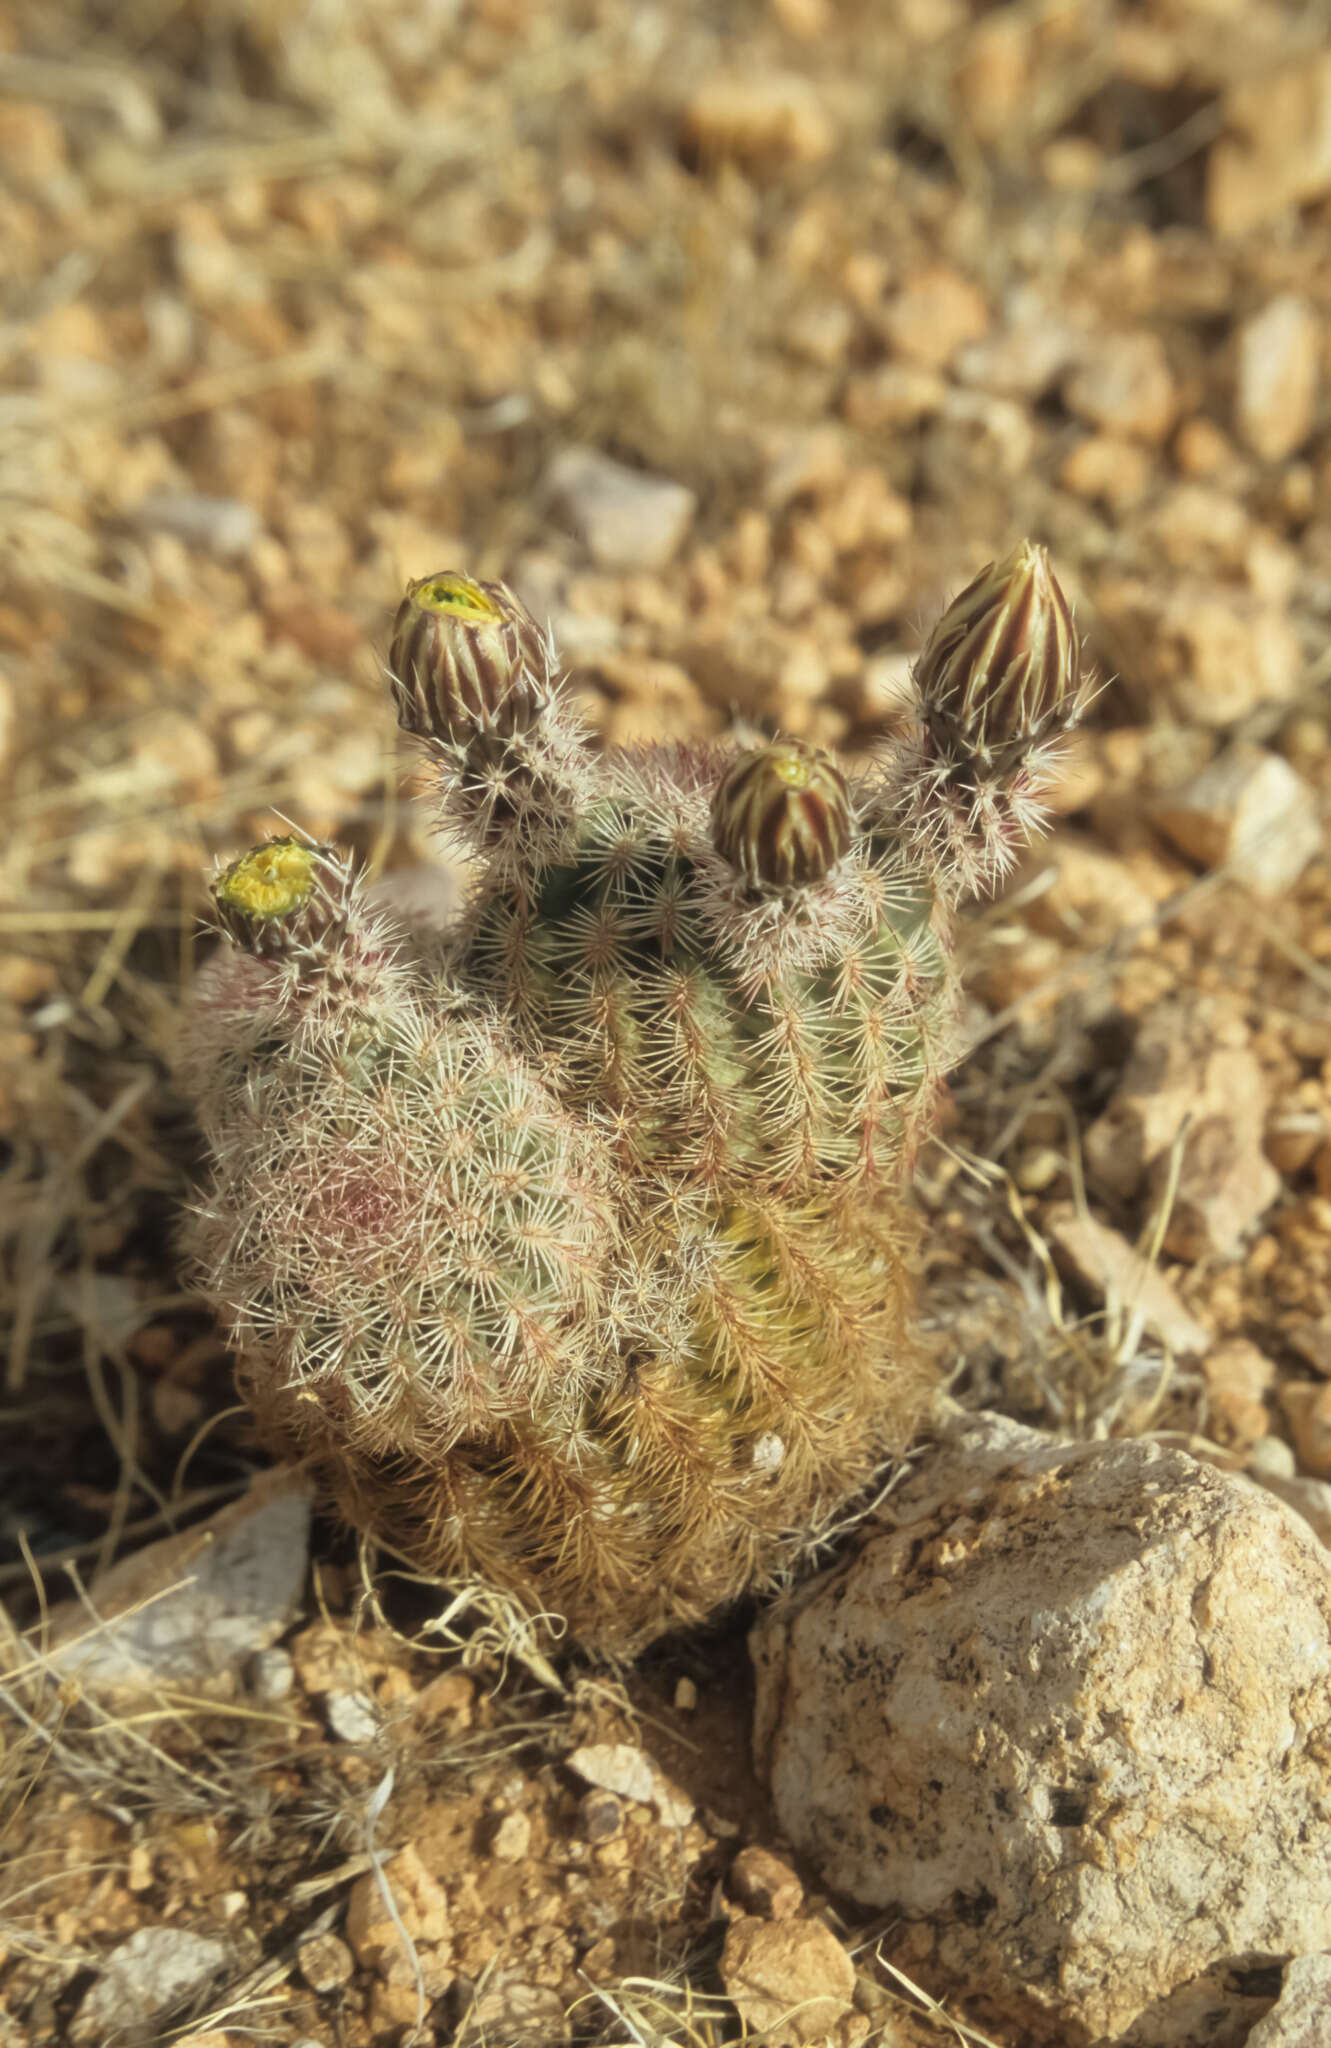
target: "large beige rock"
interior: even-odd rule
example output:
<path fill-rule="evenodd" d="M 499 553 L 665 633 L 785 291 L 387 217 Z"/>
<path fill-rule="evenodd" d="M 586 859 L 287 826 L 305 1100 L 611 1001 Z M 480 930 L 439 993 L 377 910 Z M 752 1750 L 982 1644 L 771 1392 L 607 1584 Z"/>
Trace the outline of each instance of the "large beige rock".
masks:
<path fill-rule="evenodd" d="M 934 1985 L 982 2000 L 985 2015 L 1064 2048 L 1191 2048 L 1198 2042 L 1235 2044 L 1273 2000 L 1269 1966 L 1331 1946 L 1331 1837 L 1325 1765 L 1331 1733 L 1331 1556 L 1280 1502 L 1181 1453 L 1143 1440 L 1069 1446 L 993 1417 L 963 1417 L 893 1506 L 901 1522 L 761 1621 L 751 1640 L 758 1674 L 755 1747 L 783 1830 L 831 1888 L 863 1906 L 932 1923 Z"/>

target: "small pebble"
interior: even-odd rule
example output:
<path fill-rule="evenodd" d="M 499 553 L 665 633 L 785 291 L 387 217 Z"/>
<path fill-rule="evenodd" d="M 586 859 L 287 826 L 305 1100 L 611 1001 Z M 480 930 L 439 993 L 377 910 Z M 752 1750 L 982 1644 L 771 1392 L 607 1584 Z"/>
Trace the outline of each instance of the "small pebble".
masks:
<path fill-rule="evenodd" d="M 356 1693 L 330 1692 L 326 1699 L 326 1718 L 331 1732 L 342 1741 L 354 1744 L 364 1744 L 374 1741 L 380 1732 L 381 1723 L 373 1702 L 367 1695 Z"/>
<path fill-rule="evenodd" d="M 335 1935 L 327 1932 L 304 1943 L 297 1952 L 300 1975 L 309 1988 L 317 1993 L 327 1993 L 346 1983 L 354 1972 L 355 1960 L 349 1947 Z"/>
<path fill-rule="evenodd" d="M 149 529 L 170 533 L 189 547 L 197 547 L 225 559 L 245 555 L 261 532 L 260 518 L 252 506 L 233 499 L 190 493 L 156 493 L 140 504 L 138 516 Z"/>
<path fill-rule="evenodd" d="M 1168 358 L 1159 336 L 1148 330 L 1119 333 L 1107 332 L 1090 338 L 1081 348 L 1076 365 L 1063 383 L 1063 399 L 1071 411 L 1097 427 L 1151 443 L 1160 442 L 1172 426 L 1177 408 L 1177 393 Z"/>
<path fill-rule="evenodd" d="M 574 447 L 557 454 L 546 473 L 546 489 L 568 528 L 583 542 L 596 566 L 610 570 L 651 570 L 664 568 L 677 554 L 697 510 L 695 494 L 684 485 L 629 468 L 594 449 Z"/>
<path fill-rule="evenodd" d="M 294 1664 L 287 1650 L 275 1647 L 257 1652 L 251 1657 L 246 1668 L 246 1676 L 250 1689 L 256 1698 L 272 1704 L 291 1693 L 294 1682 Z"/>
<path fill-rule="evenodd" d="M 587 1842 L 598 1844 L 611 1839 L 618 1834 L 623 1824 L 623 1809 L 621 1801 L 615 1793 L 599 1788 L 594 1788 L 583 1794 L 578 1807 L 578 1831 Z"/>
<path fill-rule="evenodd" d="M 1181 850 L 1210 870 L 1224 866 L 1258 896 L 1271 899 L 1287 892 L 1320 847 L 1322 838 L 1317 802 L 1311 788 L 1281 756 L 1242 741 L 1221 754 L 1180 790 L 1160 801 L 1155 810 L 1156 823 Z"/>
<path fill-rule="evenodd" d="M 804 1897 L 803 1887 L 795 1873 L 784 1861 L 760 1845 L 752 1845 L 741 1850 L 731 1865 L 726 1885 L 731 1894 L 749 1913 L 773 1919 L 786 1919 L 798 1912 Z"/>
<path fill-rule="evenodd" d="M 1331 1382 L 1289 1381 L 1279 1389 L 1279 1398 L 1293 1439 L 1298 1465 L 1305 1474 L 1318 1479 L 1331 1479 Z"/>
<path fill-rule="evenodd" d="M 836 135 L 815 85 L 799 73 L 747 70 L 710 76 L 695 91 L 684 112 L 684 134 L 691 148 L 703 160 L 730 156 L 758 176 L 773 176 L 790 167 L 810 163 L 826 156 L 835 144 Z"/>
<path fill-rule="evenodd" d="M 1297 294 L 1289 293 L 1276 297 L 1244 323 L 1238 333 L 1236 383 L 1236 426 L 1241 439 L 1262 461 L 1285 461 L 1304 444 L 1312 430 L 1316 410 L 1321 334 L 1319 319 L 1311 305 Z"/>
<path fill-rule="evenodd" d="M 513 1811 L 505 1816 L 493 1834 L 490 1847 L 493 1855 L 501 1861 L 519 1862 L 525 1859 L 529 1852 L 531 1835 L 531 1824 L 527 1814 Z"/>
<path fill-rule="evenodd" d="M 1296 1459 L 1292 1447 L 1281 1438 L 1266 1436 L 1254 1443 L 1248 1455 L 1245 1469 L 1258 1478 L 1292 1479 L 1296 1474 Z"/>

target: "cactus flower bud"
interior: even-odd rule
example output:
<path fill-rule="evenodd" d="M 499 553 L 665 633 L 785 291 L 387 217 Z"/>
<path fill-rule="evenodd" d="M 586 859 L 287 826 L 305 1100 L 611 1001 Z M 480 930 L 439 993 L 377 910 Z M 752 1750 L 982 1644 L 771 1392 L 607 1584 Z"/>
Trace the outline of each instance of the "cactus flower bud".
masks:
<path fill-rule="evenodd" d="M 478 582 L 455 572 L 440 572 L 410 583 L 395 618 L 388 668 L 400 726 L 418 738 L 464 745 L 479 735 L 508 739 L 531 728 L 550 699 L 552 650 L 530 613 L 504 584 Z"/>
<path fill-rule="evenodd" d="M 714 847 L 752 885 L 782 890 L 803 887 L 822 879 L 846 855 L 853 834 L 847 781 L 833 759 L 824 751 L 798 742 L 781 739 L 739 755 L 722 776 L 711 808 Z"/>
<path fill-rule="evenodd" d="M 262 957 L 294 954 L 312 947 L 342 912 L 347 882 L 346 864 L 330 849 L 289 836 L 272 838 L 235 859 L 214 878 L 212 889 L 219 927 L 238 947 Z"/>
<path fill-rule="evenodd" d="M 990 564 L 954 599 L 928 638 L 915 674 L 927 724 L 945 757 L 967 756 L 981 771 L 1001 773 L 1045 738 L 1070 729 L 1085 711 L 1091 692 L 1082 674 L 1082 649 L 1069 604 L 1041 546 L 1026 541 L 1000 562 Z"/>

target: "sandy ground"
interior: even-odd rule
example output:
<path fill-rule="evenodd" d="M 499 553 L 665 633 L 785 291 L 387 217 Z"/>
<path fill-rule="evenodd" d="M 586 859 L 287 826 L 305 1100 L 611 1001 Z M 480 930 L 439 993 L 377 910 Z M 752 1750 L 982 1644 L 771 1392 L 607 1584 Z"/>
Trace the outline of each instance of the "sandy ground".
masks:
<path fill-rule="evenodd" d="M 200 1166 L 169 1058 L 213 862 L 289 818 L 390 870 L 434 858 L 377 668 L 402 580 L 446 565 L 508 576 L 555 625 L 584 713 L 607 741 L 777 726 L 862 756 L 901 715 L 922 630 L 956 587 L 1025 533 L 1049 544 L 1107 686 L 1056 793 L 1057 831 L 966 928 L 972 1046 L 916 1189 L 926 1222 L 924 1320 L 940 1339 L 951 1395 L 1074 1434 L 1152 1431 L 1314 1486 L 1331 1475 L 1331 926 L 1324 822 L 1331 781 L 1326 624 L 1331 607 L 1331 65 L 1325 9 L 1259 0 L 1112 0 L 974 8 L 959 0 L 775 0 L 732 7 L 483 0 L 87 5 L 18 0 L 0 19 L 0 792 L 0 1168 L 8 1361 L 0 1434 L 0 1595 L 8 1615 L 0 1719 L 0 2043 L 98 2040 L 83 2007 L 102 1961 L 137 1929 L 182 1928 L 220 1944 L 216 1967 L 131 2039 L 359 2048 L 421 2037 L 468 2044 L 740 2040 L 717 1970 L 727 1874 L 741 1845 L 780 1847 L 748 1762 L 745 1615 L 658 1651 L 631 1675 L 523 1666 L 495 1636 L 427 1639 L 421 1593 L 369 1585 L 347 1537 L 317 1524 L 283 1685 L 163 1686 L 145 1708 L 81 1697 L 44 1659 L 43 1615 L 122 1556 L 240 1496 L 264 1461 L 231 1394 L 229 1362 L 173 1253 L 173 1222 Z M 837 2042 L 1019 2041 L 935 2012 L 889 1970 L 893 1944 L 804 1877 L 806 1917 L 824 1917 L 856 1958 L 856 2009 Z M 640 1746 L 687 1800 L 595 1799 L 567 1757 L 608 1741 Z M 570 450 L 609 455 L 643 485 L 633 520 L 598 520 Z M 413 1943 L 384 1918 L 387 1867 Z"/>

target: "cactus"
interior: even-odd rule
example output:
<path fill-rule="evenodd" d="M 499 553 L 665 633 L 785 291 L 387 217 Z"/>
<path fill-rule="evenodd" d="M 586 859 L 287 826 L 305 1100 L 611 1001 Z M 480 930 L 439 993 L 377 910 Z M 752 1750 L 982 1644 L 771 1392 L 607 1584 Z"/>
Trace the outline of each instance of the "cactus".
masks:
<path fill-rule="evenodd" d="M 223 946 L 201 975 L 181 1060 L 215 1166 L 189 1227 L 190 1250 L 239 1353 L 242 1387 L 270 1444 L 307 1461 L 345 1517 L 435 1579 L 482 1579 L 617 1656 L 779 1575 L 916 1426 L 931 1378 L 909 1320 L 912 1229 L 904 1184 L 953 1054 L 957 983 L 948 926 L 956 897 L 999 872 L 1036 825 L 1039 776 L 1087 700 L 1072 620 L 1041 550 L 1027 547 L 968 586 L 934 632 L 919 664 L 920 726 L 859 782 L 821 750 L 781 739 L 745 748 L 677 745 L 593 755 L 562 702 L 553 647 L 509 590 L 448 573 L 411 585 L 397 616 L 388 670 L 400 720 L 431 764 L 440 816 L 474 862 L 475 888 L 455 928 L 428 944 L 391 919 L 336 850 L 278 838 L 230 863 L 213 882 Z"/>

